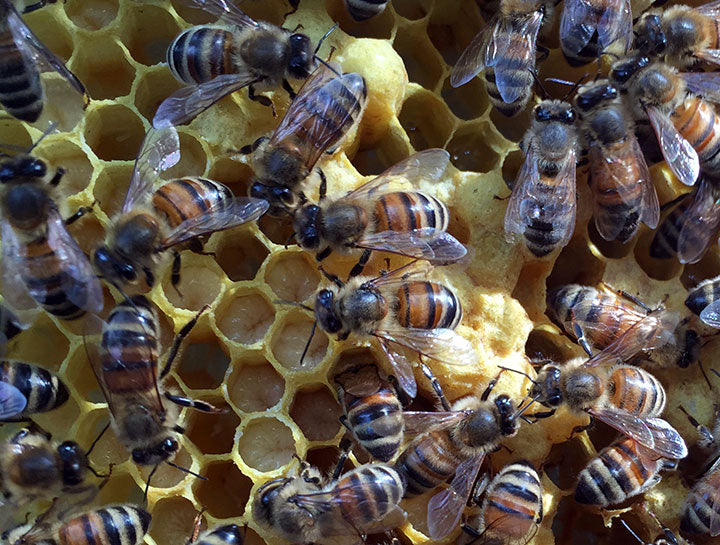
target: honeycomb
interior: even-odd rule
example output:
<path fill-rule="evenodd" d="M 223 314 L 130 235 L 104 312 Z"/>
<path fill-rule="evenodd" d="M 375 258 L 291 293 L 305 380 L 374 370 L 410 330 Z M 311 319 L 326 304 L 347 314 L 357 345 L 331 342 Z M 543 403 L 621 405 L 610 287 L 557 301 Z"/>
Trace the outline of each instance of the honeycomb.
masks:
<path fill-rule="evenodd" d="M 301 0 L 299 11 L 283 19 L 289 8 L 285 0 L 238 3 L 250 16 L 290 28 L 300 24 L 315 41 L 336 21 L 340 24 L 328 41 L 345 71 L 359 71 L 367 81 L 370 100 L 359 128 L 333 156 L 322 159 L 331 194 L 354 187 L 415 151 L 444 146 L 452 156 L 446 179 L 430 190 L 452 210 L 450 232 L 470 249 L 466 261 L 434 271 L 435 277 L 456 289 L 466 312 L 458 331 L 476 345 L 481 357 L 476 367 L 454 368 L 431 362 L 450 400 L 482 390 L 501 365 L 530 371 L 529 358 L 540 353 L 562 359 L 581 353 L 545 316 L 546 288 L 572 282 L 595 285 L 602 280 L 654 304 L 667 297 L 667 306 L 681 310 L 687 287 L 720 271 L 720 255 L 715 247 L 694 266 L 650 259 L 647 249 L 653 234 L 645 228 L 627 245 L 604 242 L 589 222 L 591 212 L 584 168 L 578 168 L 578 219 L 574 237 L 566 248 L 543 259 L 534 259 L 521 247 L 506 244 L 503 234 L 504 200 L 523 159 L 517 143 L 528 125 L 529 113 L 509 120 L 492 110 L 483 82 L 478 78 L 456 90 L 449 85 L 450 68 L 484 21 L 475 0 L 393 0 L 381 16 L 362 23 L 351 21 L 341 0 Z M 227 522 L 247 523 L 247 544 L 278 543 L 262 533 L 250 517 L 252 497 L 259 486 L 292 470 L 300 457 L 327 471 L 334 465 L 343 431 L 331 378 L 332 368 L 354 362 L 385 361 L 377 348 L 351 338 L 343 343 L 317 331 L 303 366 L 298 360 L 314 321 L 310 312 L 282 302 L 306 302 L 323 281 L 312 256 L 285 242 L 290 234 L 288 223 L 265 217 L 259 222 L 212 235 L 205 249 L 215 256 L 184 252 L 179 294 L 171 284 L 168 269 L 149 295 L 160 312 L 163 345 L 206 304 L 210 306 L 190 335 L 168 382 L 184 394 L 230 407 L 226 415 L 205 415 L 185 409 L 180 416 L 187 430 L 176 462 L 208 478 L 201 480 L 166 466 L 156 472 L 147 500 L 154 519 L 146 543 L 161 545 L 185 542 L 200 508 L 208 527 Z M 65 0 L 26 15 L 27 23 L 85 84 L 92 99 L 86 112 L 68 108 L 59 128 L 75 128 L 46 136 L 34 152 L 68 172 L 60 187 L 66 193 L 65 214 L 97 201 L 94 211 L 69 228 L 86 252 L 102 239 L 105 226 L 124 200 L 135 155 L 159 103 L 179 86 L 162 60 L 168 44 L 181 30 L 213 19 L 182 0 Z M 511 460 L 525 458 L 543 469 L 545 519 L 532 544 L 569 544 L 592 536 L 592 544 L 624 543 L 631 539 L 623 528 L 607 529 L 599 512 L 581 508 L 571 497 L 577 473 L 612 437 L 602 425 L 567 442 L 573 427 L 587 420 L 562 411 L 553 418 L 526 427 L 489 461 L 495 471 Z M 87 448 L 108 420 L 107 408 L 86 360 L 81 326 L 43 315 L 9 345 L 8 354 L 55 370 L 71 389 L 71 399 L 59 410 L 37 416 L 38 423 L 60 440 L 73 438 Z M 239 195 L 246 195 L 252 174 L 246 159 L 232 152 L 272 130 L 278 120 L 241 90 L 179 129 L 182 158 L 165 176 L 202 175 L 223 182 Z M 681 404 L 701 422 L 709 425 L 717 390 L 710 391 L 697 367 L 657 371 L 669 394 L 667 419 L 693 444 L 698 436 L 676 407 Z M 148 471 L 135 466 L 111 432 L 102 437 L 90 458 L 96 468 L 116 465 L 97 502 L 141 501 Z M 644 502 L 668 527 L 676 529 L 688 485 L 682 468 L 645 495 Z M 404 502 L 409 522 L 396 533 L 403 544 L 425 544 L 427 495 Z M 545 42 L 553 48 L 539 75 L 578 79 L 588 68 L 568 68 L 558 50 L 557 23 Z M 28 147 L 43 129 L 3 117 L 0 122 L 4 143 Z M 685 191 L 661 164 L 652 168 L 661 204 Z M 529 385 L 521 376 L 505 372 L 496 389 L 520 399 Z M 658 530 L 642 510 L 622 517 L 648 539 Z M 434 403 L 429 384 L 416 369 L 421 394 L 413 406 L 428 410 Z M 700 356 L 705 368 L 720 368 L 720 359 L 709 336 Z M 342 276 L 348 273 L 353 260 L 334 256 L 324 266 Z M 279 91 L 272 96 L 281 116 L 289 102 Z M 371 273 L 384 266 L 383 256 L 375 256 L 367 270 Z M 550 95 L 564 96 L 564 87 L 548 84 Z M 356 451 L 353 462 L 365 460 L 364 453 Z M 106 305 L 114 301 L 106 287 Z"/>

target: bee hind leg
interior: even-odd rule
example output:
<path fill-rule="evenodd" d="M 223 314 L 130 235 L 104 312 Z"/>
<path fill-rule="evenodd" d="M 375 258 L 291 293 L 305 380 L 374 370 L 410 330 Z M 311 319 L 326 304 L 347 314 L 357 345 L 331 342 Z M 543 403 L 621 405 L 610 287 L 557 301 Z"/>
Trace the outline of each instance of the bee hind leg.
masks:
<path fill-rule="evenodd" d="M 186 323 L 176 336 L 165 364 L 158 378 L 161 380 L 168 374 L 177 355 L 182 342 L 196 324 L 202 314 L 210 308 L 209 305 L 205 305 L 188 323 Z"/>
<path fill-rule="evenodd" d="M 371 256 L 372 250 L 370 249 L 365 249 L 362 254 L 360 258 L 356 264 L 351 270 L 349 274 L 349 278 L 355 277 L 361 274 L 365 266 L 369 260 Z"/>
<path fill-rule="evenodd" d="M 248 89 L 248 98 L 259 103 L 264 106 L 271 107 L 273 117 L 277 117 L 277 113 L 274 105 L 272 101 L 267 96 L 261 95 L 256 95 L 255 92 L 254 86 L 250 85 Z"/>
<path fill-rule="evenodd" d="M 211 404 L 201 400 L 198 400 L 182 396 L 175 395 L 168 392 L 164 392 L 164 397 L 173 403 L 179 406 L 192 408 L 201 412 L 214 413 L 227 413 L 227 408 L 218 408 Z"/>
<path fill-rule="evenodd" d="M 288 79 L 283 79 L 282 81 L 282 85 L 283 89 L 287 92 L 291 100 L 293 100 L 297 97 L 296 93 L 290 84 L 287 80 Z"/>
<path fill-rule="evenodd" d="M 423 361 L 421 364 L 421 369 L 424 375 L 428 378 L 442 406 L 445 411 L 450 411 L 451 407 L 437 378 L 426 364 Z"/>
<path fill-rule="evenodd" d="M 78 208 L 76 212 L 64 220 L 64 224 L 67 226 L 72 224 L 85 215 L 93 211 L 94 207 L 97 203 L 95 200 L 90 206 L 86 206 Z"/>

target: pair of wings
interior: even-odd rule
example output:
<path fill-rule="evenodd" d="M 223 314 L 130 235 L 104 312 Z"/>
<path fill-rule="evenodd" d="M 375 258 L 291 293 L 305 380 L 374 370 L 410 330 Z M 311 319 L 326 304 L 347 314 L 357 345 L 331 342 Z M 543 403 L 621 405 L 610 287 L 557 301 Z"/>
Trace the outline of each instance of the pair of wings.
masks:
<path fill-rule="evenodd" d="M 129 213 L 136 205 L 146 203 L 151 197 L 155 184 L 161 172 L 177 164 L 180 158 L 180 144 L 177 132 L 174 126 L 162 129 L 150 129 L 146 136 L 136 159 L 130 184 L 122 210 L 123 213 Z M 258 218 L 267 211 L 269 204 L 261 199 L 246 197 L 235 197 L 218 202 L 201 214 L 187 219 L 172 229 L 161 242 L 160 250 L 164 250 L 193 238 L 240 225 Z"/>
<path fill-rule="evenodd" d="M 6 25 L 10 32 L 15 46 L 20 52 L 24 60 L 24 65 L 34 67 L 41 72 L 56 72 L 65 79 L 76 92 L 82 96 L 86 106 L 89 101 L 89 97 L 84 86 L 80 81 L 64 64 L 61 60 L 44 45 L 25 23 L 9 0 L 0 0 L 4 6 L 1 10 L 6 13 L 6 21 L 0 23 L 0 29 Z M 52 101 L 54 96 L 45 96 L 46 100 Z"/>
<path fill-rule="evenodd" d="M 704 16 L 714 20 L 720 19 L 720 1 L 716 1 L 692 9 L 692 10 Z M 720 49 L 703 49 L 694 51 L 693 55 L 699 59 L 706 62 L 717 65 L 720 64 Z M 720 533 L 720 528 L 718 528 L 718 532 Z"/>
<path fill-rule="evenodd" d="M 678 258 L 681 263 L 694 263 L 700 260 L 716 235 L 720 226 L 720 188 L 714 180 L 703 177 L 697 187 L 686 210 L 682 214 L 683 218 L 678 237 L 677 248 Z"/>
<path fill-rule="evenodd" d="M 511 16 L 507 17 L 499 16 L 487 27 L 475 36 L 462 54 L 452 71 L 450 82 L 453 87 L 458 87 L 466 83 L 487 67 L 494 68 L 496 86 L 503 101 L 508 104 L 516 102 L 524 90 L 514 84 L 516 72 L 534 70 L 537 37 L 543 18 L 543 12 L 538 10 L 519 17 Z"/>
<path fill-rule="evenodd" d="M 563 206 L 569 217 L 558 224 L 566 223 L 567 227 L 557 243 L 558 247 L 566 246 L 572 236 L 575 224 L 576 210 L 576 153 L 574 149 L 570 150 L 551 185 L 544 182 L 538 168 L 538 162 L 540 158 L 536 152 L 534 143 L 531 141 L 523 164 L 519 172 L 511 194 L 505 216 L 504 225 L 506 240 L 512 241 L 524 235 L 530 219 L 535 216 L 538 205 L 542 207 Z"/>
<path fill-rule="evenodd" d="M 641 149 L 633 134 L 629 134 L 625 145 L 630 148 L 627 154 L 613 154 L 597 145 L 590 146 L 589 155 L 591 176 L 594 180 L 599 176 L 613 181 L 615 187 L 624 189 L 616 193 L 622 203 L 629 208 L 629 213 L 638 212 L 638 219 L 652 229 L 656 228 L 659 221 L 660 209 L 657 194 L 650 175 L 648 167 Z M 597 199 L 593 199 L 593 214 L 597 230 L 604 239 L 609 241 L 616 240 L 625 227 L 624 222 L 618 220 L 616 214 L 609 214 L 606 208 L 602 207 Z M 642 195 L 639 209 L 634 197 L 633 186 L 641 185 Z M 626 172 L 636 172 L 638 176 L 628 179 L 621 175 Z"/>
<path fill-rule="evenodd" d="M 720 535 L 720 495 L 717 488 L 717 475 L 720 470 L 720 457 L 718 457 L 703 475 L 695 484 L 692 489 L 685 508 L 690 508 L 687 504 L 694 505 L 701 505 L 703 510 L 709 518 L 709 534 L 713 537 Z M 709 511 L 704 510 L 707 504 Z"/>
<path fill-rule="evenodd" d="M 612 44 L 617 41 L 621 42 L 623 49 L 623 54 L 627 52 L 633 40 L 633 24 L 630 0 L 607 0 L 599 4 L 590 0 L 567 0 L 564 4 L 560 26 L 560 39 L 564 51 L 577 55 L 588 45 L 596 32 L 600 52 L 604 51 Z M 602 9 L 598 9 L 598 5 L 602 5 Z"/>
<path fill-rule="evenodd" d="M 0 421 L 11 419 L 16 417 L 21 414 L 27 405 L 27 399 L 20 390 L 11 384 L 4 382 L 0 382 Z"/>

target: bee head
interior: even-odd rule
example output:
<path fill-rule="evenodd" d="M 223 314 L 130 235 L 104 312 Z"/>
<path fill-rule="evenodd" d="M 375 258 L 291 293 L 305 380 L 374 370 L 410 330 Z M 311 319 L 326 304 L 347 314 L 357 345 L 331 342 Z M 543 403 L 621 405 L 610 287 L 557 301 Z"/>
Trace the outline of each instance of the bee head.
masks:
<path fill-rule="evenodd" d="M 309 76 L 311 70 L 313 57 L 313 49 L 310 39 L 306 34 L 296 33 L 291 35 L 289 39 L 290 47 L 290 56 L 288 66 L 288 71 L 291 76 L 297 79 L 303 79 Z"/>
<path fill-rule="evenodd" d="M 260 487 L 257 493 L 257 497 L 253 504 L 253 516 L 255 520 L 263 521 L 271 525 L 274 518 L 274 508 L 282 491 L 294 479 L 288 478 L 278 478 L 267 483 Z"/>
<path fill-rule="evenodd" d="M 82 482 L 84 472 L 88 465 L 88 462 L 85 453 L 77 443 L 73 441 L 67 441 L 59 445 L 57 451 L 61 461 L 62 480 L 65 485 L 77 485 Z"/>
<path fill-rule="evenodd" d="M 2 204 L 3 214 L 14 227 L 24 230 L 33 230 L 46 221 L 51 206 L 51 202 L 45 191 L 41 186 L 34 184 L 14 184 L 4 196 Z"/>
<path fill-rule="evenodd" d="M 635 47 L 639 50 L 651 56 L 658 56 L 663 54 L 668 44 L 668 37 L 665 33 L 661 25 L 660 16 L 655 14 L 645 14 L 637 25 L 636 32 Z"/>
<path fill-rule="evenodd" d="M 267 214 L 273 216 L 278 216 L 287 210 L 287 205 L 293 203 L 293 195 L 289 188 L 275 185 L 266 185 L 256 180 L 252 185 L 249 192 L 249 196 L 267 201 L 270 205 Z"/>
<path fill-rule="evenodd" d="M 317 293 L 315 301 L 314 310 L 315 316 L 321 329 L 329 333 L 337 333 L 343 329 L 343 324 L 335 305 L 335 292 L 330 289 L 322 289 Z"/>
<path fill-rule="evenodd" d="M 9 160 L 0 167 L 0 183 L 10 182 L 19 177 L 40 178 L 44 177 L 47 172 L 46 164 L 40 159 L 27 155 L 20 155 Z"/>
<path fill-rule="evenodd" d="M 575 120 L 575 113 L 571 106 L 568 103 L 561 101 L 546 100 L 537 105 L 534 110 L 534 117 L 536 122 L 545 122 L 554 121 L 566 124 L 573 124 Z"/>
<path fill-rule="evenodd" d="M 628 59 L 624 59 L 614 64 L 609 75 L 612 80 L 622 85 L 627 83 L 632 77 L 650 64 L 650 59 L 644 55 L 637 55 Z"/>
<path fill-rule="evenodd" d="M 575 106 L 583 112 L 588 111 L 600 104 L 604 102 L 610 102 L 616 99 L 619 94 L 617 88 L 608 82 L 597 84 L 581 88 L 578 92 L 575 99 Z"/>
<path fill-rule="evenodd" d="M 515 418 L 516 409 L 515 405 L 509 396 L 503 394 L 495 398 L 494 402 L 495 408 L 499 417 L 500 431 L 503 436 L 511 436 L 515 434 L 518 428 L 516 416 Z"/>
<path fill-rule="evenodd" d="M 550 364 L 545 366 L 541 369 L 533 386 L 530 392 L 531 397 L 536 398 L 538 402 L 550 407 L 556 407 L 560 405 L 563 399 L 560 385 L 561 373 L 560 368 L 554 365 Z"/>
<path fill-rule="evenodd" d="M 147 448 L 133 448 L 132 455 L 133 462 L 139 465 L 157 465 L 170 459 L 179 450 L 179 445 L 177 441 L 170 437 L 166 437 L 161 442 Z"/>
<path fill-rule="evenodd" d="M 293 227 L 298 244 L 305 250 L 316 250 L 320 244 L 320 240 L 317 223 L 320 209 L 317 205 L 308 204 L 298 210 L 293 219 Z"/>
<path fill-rule="evenodd" d="M 95 250 L 93 257 L 93 262 L 97 270 L 101 276 L 109 281 L 118 280 L 122 283 L 134 283 L 138 277 L 138 272 L 133 264 L 117 257 L 107 246 L 103 245 Z"/>

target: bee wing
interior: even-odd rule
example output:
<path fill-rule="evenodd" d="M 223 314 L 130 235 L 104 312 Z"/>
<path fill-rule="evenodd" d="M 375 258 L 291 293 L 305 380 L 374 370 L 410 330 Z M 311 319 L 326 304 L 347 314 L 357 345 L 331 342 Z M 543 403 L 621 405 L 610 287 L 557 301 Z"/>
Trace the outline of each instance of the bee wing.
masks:
<path fill-rule="evenodd" d="M 517 236 L 522 236 L 525 230 L 527 217 L 525 201 L 528 198 L 532 197 L 535 192 L 534 190 L 540 180 L 540 176 L 534 151 L 534 148 L 531 143 L 528 147 L 525 159 L 516 178 L 511 195 L 509 199 L 504 220 L 505 237 L 508 242 L 513 242 Z"/>
<path fill-rule="evenodd" d="M 21 391 L 11 384 L 4 382 L 0 382 L 0 421 L 9 419 L 21 413 L 27 405 L 27 398 L 23 395 Z"/>
<path fill-rule="evenodd" d="M 152 122 L 154 128 L 160 129 L 183 124 L 191 120 L 224 97 L 246 86 L 258 81 L 257 76 L 247 71 L 233 74 L 224 74 L 216 77 L 209 81 L 196 85 L 186 86 L 174 92 L 161 103 L 157 110 Z"/>
<path fill-rule="evenodd" d="M 544 17 L 540 11 L 536 11 L 523 18 L 520 27 L 494 33 L 487 50 L 486 65 L 494 67 L 496 84 L 504 103 L 513 103 L 519 99 L 525 88 L 517 85 L 515 73 L 520 70 L 525 72 L 533 70 L 535 63 L 537 35 Z"/>
<path fill-rule="evenodd" d="M 705 4 L 692 9 L 698 12 L 709 17 L 714 18 L 720 17 L 720 1 L 716 1 Z"/>
<path fill-rule="evenodd" d="M 415 399 L 417 392 L 417 384 L 413 372 L 412 365 L 405 355 L 391 350 L 387 343 L 383 339 L 379 339 L 379 343 L 389 362 L 392 367 L 400 388 L 411 399 Z"/>
<path fill-rule="evenodd" d="M 697 191 L 684 215 L 684 220 L 678 238 L 678 258 L 681 263 L 693 263 L 698 262 L 709 246 L 711 240 L 716 234 L 720 220 L 720 208 L 719 193 L 714 186 L 713 182 L 704 177 L 700 182 Z"/>
<path fill-rule="evenodd" d="M 693 52 L 694 56 L 705 62 L 717 65 L 720 64 L 720 49 L 701 49 Z"/>
<path fill-rule="evenodd" d="M 392 231 L 386 231 L 375 233 L 368 233 L 355 243 L 356 247 L 389 252 L 442 264 L 459 260 L 466 255 L 467 251 L 465 247 L 451 235 L 443 231 L 433 228 L 424 228 L 406 232 Z"/>
<path fill-rule="evenodd" d="M 470 342 L 453 330 L 444 328 L 430 329 L 399 328 L 397 329 L 376 331 L 375 335 L 388 341 L 393 342 L 411 349 L 425 356 L 447 364 L 461 366 L 473 364 L 478 361 L 478 355 Z"/>
<path fill-rule="evenodd" d="M 132 210 L 137 203 L 149 196 L 155 182 L 161 172 L 174 166 L 180 160 L 180 146 L 178 134 L 173 126 L 160 129 L 151 128 L 146 134 L 135 162 L 132 176 L 122 211 L 126 213 Z"/>
<path fill-rule="evenodd" d="M 707 512 L 703 506 L 703 512 L 706 513 L 709 519 L 709 534 L 713 537 L 720 535 L 720 497 L 715 481 L 707 478 L 710 474 L 718 471 L 718 463 L 720 463 L 720 458 L 717 458 L 713 464 L 694 485 L 692 489 L 692 494 L 697 498 L 694 502 L 702 502 L 701 505 L 707 505 Z"/>
<path fill-rule="evenodd" d="M 415 260 L 403 266 L 369 280 L 366 284 L 370 285 L 376 288 L 384 288 L 389 289 L 398 287 L 407 281 L 414 278 L 429 278 L 434 268 L 432 264 L 424 260 Z"/>
<path fill-rule="evenodd" d="M 632 154 L 637 162 L 637 166 L 640 172 L 638 183 L 643 184 L 643 199 L 640 220 L 651 229 L 655 229 L 659 223 L 660 213 L 660 206 L 656 190 L 651 178 L 648 166 L 643 153 L 635 136 L 632 133 L 629 137 L 631 140 Z"/>
<path fill-rule="evenodd" d="M 653 452 L 667 459 L 681 459 L 687 457 L 688 450 L 684 440 L 675 428 L 662 418 L 648 418 L 644 421 L 652 433 L 654 440 L 654 445 Z"/>
<path fill-rule="evenodd" d="M 461 86 L 468 82 L 484 69 L 485 63 L 485 59 L 489 40 L 496 23 L 492 23 L 489 27 L 488 25 L 475 36 L 463 52 L 453 68 L 451 74 L 450 80 L 452 87 L 456 88 Z"/>
<path fill-rule="evenodd" d="M 607 407 L 603 408 L 594 408 L 587 410 L 590 414 L 600 420 L 649 449 L 654 450 L 655 444 L 653 433 L 644 420 L 621 409 L 614 407 Z"/>
<path fill-rule="evenodd" d="M 417 435 L 424 432 L 441 428 L 448 428 L 454 426 L 467 416 L 468 411 L 438 411 L 434 412 L 416 411 L 403 411 L 402 415 L 404 422 L 404 433 L 406 436 Z"/>
<path fill-rule="evenodd" d="M 462 462 L 458 467 L 449 487 L 435 494 L 430 500 L 427 507 L 428 517 L 428 528 L 430 537 L 436 541 L 443 539 L 457 527 L 471 493 L 483 460 L 484 454 L 469 458 Z"/>
<path fill-rule="evenodd" d="M 623 43 L 624 51 L 626 53 L 632 44 L 633 34 L 633 28 L 631 6 L 629 0 L 612 0 L 605 4 L 605 8 L 603 12 L 599 17 L 597 29 L 598 35 L 598 40 L 604 51 L 613 43 L 619 40 Z"/>
<path fill-rule="evenodd" d="M 700 314 L 700 319 L 706 324 L 712 327 L 716 328 L 720 328 L 720 300 L 716 300 L 711 303 L 702 310 Z"/>
<path fill-rule="evenodd" d="M 720 103 L 720 79 L 719 74 L 712 72 L 686 72 L 681 75 L 686 84 L 687 88 L 694 93 L 701 96 L 711 102 L 716 103 Z M 714 60 L 717 64 L 718 59 Z"/>
<path fill-rule="evenodd" d="M 232 228 L 257 219 L 267 211 L 269 205 L 266 200 L 249 197 L 236 197 L 227 200 L 221 201 L 201 214 L 190 218 L 184 221 L 171 231 L 161 244 L 161 248 L 165 249 L 199 236 L 208 235 L 214 232 Z"/>
<path fill-rule="evenodd" d="M 598 14 L 596 9 L 586 0 L 567 0 L 564 5 L 561 18 L 560 29 L 560 38 L 563 45 L 563 49 L 575 54 L 582 50 L 590 41 L 597 28 L 600 15 Z M 573 39 L 568 43 L 567 38 L 572 35 Z M 569 47 L 569 43 L 573 43 L 573 47 Z"/>
<path fill-rule="evenodd" d="M 609 324 L 603 321 L 592 319 L 598 314 L 597 302 L 591 299 L 586 299 L 573 304 L 570 319 L 564 322 L 563 325 L 567 332 L 575 335 L 580 332 L 587 338 L 599 336 L 601 337 L 611 335 L 615 331 L 614 324 Z M 602 307 L 603 314 L 612 315 L 617 317 L 617 321 L 627 321 L 633 319 L 637 321 L 641 320 L 646 316 L 646 312 L 639 310 L 627 303 L 620 302 L 613 304 L 607 302 L 603 302 Z M 583 319 L 582 316 L 589 316 L 591 319 Z M 594 346 L 592 347 L 602 349 L 602 346 Z"/>
<path fill-rule="evenodd" d="M 229 1 L 225 0 L 182 0 L 182 3 L 191 4 L 209 13 L 218 17 L 224 22 L 243 27 L 257 27 L 258 23 Z"/>
<path fill-rule="evenodd" d="M 700 170 L 699 159 L 696 151 L 690 144 L 677 130 L 670 119 L 652 106 L 647 106 L 646 110 L 648 117 L 655 132 L 664 158 L 672 171 L 683 184 L 690 186 L 694 185 L 699 175 Z"/>
<path fill-rule="evenodd" d="M 15 310 L 21 311 L 37 309 L 37 304 L 28 291 L 22 278 L 22 271 L 27 267 L 23 261 L 20 243 L 11 225 L 6 221 L 0 221 L 0 239 L 2 247 L 2 258 L 0 262 L 0 268 L 2 272 L 2 293 L 5 301 Z"/>

